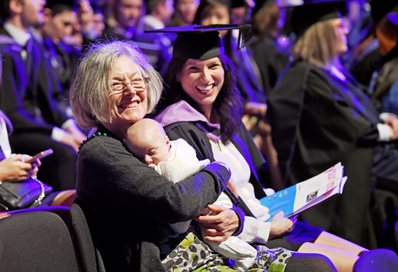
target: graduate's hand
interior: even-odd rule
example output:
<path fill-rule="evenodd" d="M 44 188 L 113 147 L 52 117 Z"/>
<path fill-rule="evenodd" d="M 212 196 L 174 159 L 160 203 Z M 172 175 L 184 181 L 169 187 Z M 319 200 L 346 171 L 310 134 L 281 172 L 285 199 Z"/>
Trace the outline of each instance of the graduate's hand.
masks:
<path fill-rule="evenodd" d="M 239 227 L 239 223 L 240 221 L 238 215 L 232 210 L 220 205 L 212 204 L 207 206 L 206 210 L 210 213 L 209 214 L 197 216 L 195 219 L 199 224 L 205 235 L 204 239 L 210 242 L 220 243 L 228 239 Z"/>
<path fill-rule="evenodd" d="M 388 118 L 386 118 L 385 123 L 386 124 L 390 127 L 393 133 L 392 138 L 392 140 L 397 140 L 398 138 L 398 118 L 394 117 Z"/>
<path fill-rule="evenodd" d="M 269 237 L 271 239 L 279 237 L 289 232 L 293 229 L 294 224 L 296 220 L 296 217 L 295 217 L 291 219 L 285 218 L 283 212 L 278 212 L 272 219 L 271 223 L 271 227 Z"/>

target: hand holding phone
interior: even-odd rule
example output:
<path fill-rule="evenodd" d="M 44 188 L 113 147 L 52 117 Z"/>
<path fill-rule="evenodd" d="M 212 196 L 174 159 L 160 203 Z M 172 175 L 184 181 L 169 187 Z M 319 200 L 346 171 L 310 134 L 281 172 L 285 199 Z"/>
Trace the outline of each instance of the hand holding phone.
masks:
<path fill-rule="evenodd" d="M 53 152 L 53 151 L 50 147 L 50 149 L 45 150 L 38 153 L 31 158 L 26 161 L 28 163 L 33 163 L 33 162 L 46 157 L 52 154 Z"/>

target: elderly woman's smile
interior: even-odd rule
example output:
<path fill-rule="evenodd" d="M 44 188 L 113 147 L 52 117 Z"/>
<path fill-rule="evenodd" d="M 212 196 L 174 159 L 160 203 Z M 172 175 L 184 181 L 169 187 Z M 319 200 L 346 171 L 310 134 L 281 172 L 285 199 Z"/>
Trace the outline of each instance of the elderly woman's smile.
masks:
<path fill-rule="evenodd" d="M 141 70 L 139 66 L 127 56 L 120 56 L 115 62 L 112 68 L 111 74 L 110 74 L 112 90 L 110 97 L 112 100 L 113 105 L 115 105 L 117 109 L 113 110 L 111 113 L 115 119 L 121 119 L 134 122 L 143 118 L 147 112 L 147 106 L 146 99 L 147 93 Z"/>

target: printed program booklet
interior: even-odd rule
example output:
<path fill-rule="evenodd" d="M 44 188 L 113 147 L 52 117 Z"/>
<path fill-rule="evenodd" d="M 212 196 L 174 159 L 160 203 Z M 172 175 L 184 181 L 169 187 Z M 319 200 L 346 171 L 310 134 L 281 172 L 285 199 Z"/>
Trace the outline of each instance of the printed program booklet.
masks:
<path fill-rule="evenodd" d="M 299 213 L 337 194 L 341 194 L 347 179 L 344 175 L 343 167 L 340 162 L 333 166 L 321 173 L 311 178 L 279 191 L 273 194 L 260 199 L 261 204 L 269 208 L 270 217 L 267 221 L 271 220 L 274 215 L 283 210 L 285 217 L 289 217 Z"/>

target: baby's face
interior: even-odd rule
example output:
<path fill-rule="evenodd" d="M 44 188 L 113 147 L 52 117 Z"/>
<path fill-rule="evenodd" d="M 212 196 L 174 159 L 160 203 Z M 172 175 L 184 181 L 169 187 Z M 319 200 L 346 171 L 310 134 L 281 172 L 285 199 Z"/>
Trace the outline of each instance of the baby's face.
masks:
<path fill-rule="evenodd" d="M 171 146 L 170 142 L 166 136 L 159 136 L 149 142 L 148 140 L 147 144 L 141 149 L 141 155 L 143 159 L 146 164 L 153 164 L 157 165 L 158 163 L 162 161 L 166 161 L 169 157 L 170 148 Z"/>

